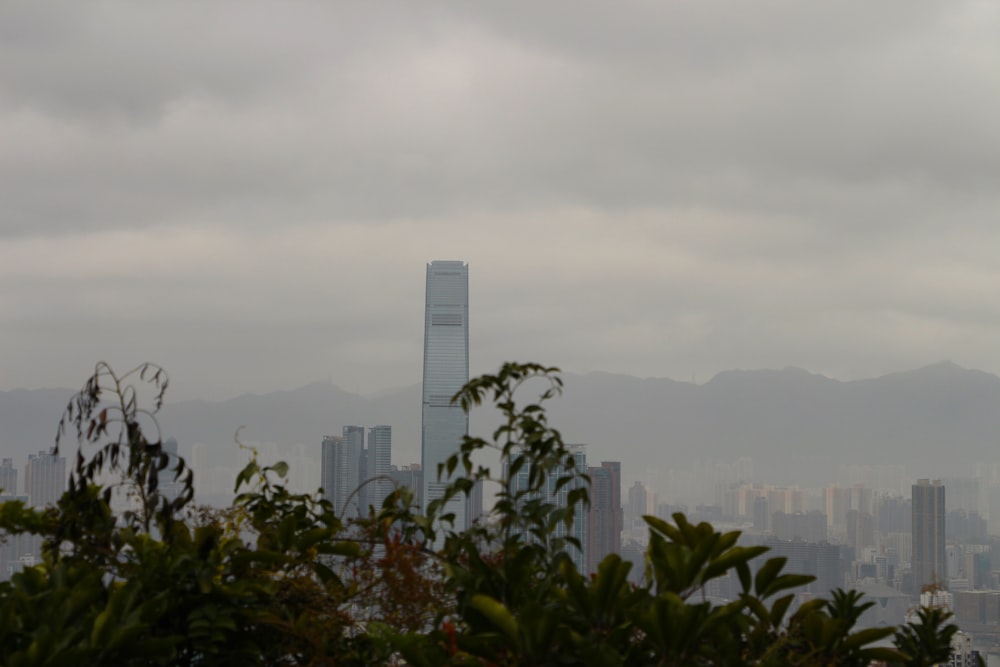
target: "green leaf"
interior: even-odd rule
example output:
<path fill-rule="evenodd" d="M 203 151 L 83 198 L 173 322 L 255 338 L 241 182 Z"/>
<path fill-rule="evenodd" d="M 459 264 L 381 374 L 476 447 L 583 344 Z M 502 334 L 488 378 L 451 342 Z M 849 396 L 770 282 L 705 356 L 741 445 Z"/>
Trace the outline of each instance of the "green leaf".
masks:
<path fill-rule="evenodd" d="M 518 643 L 518 622 L 512 613 L 500 602 L 486 595 L 476 594 L 469 600 L 469 606 L 484 615 L 491 623 L 514 643 Z"/>

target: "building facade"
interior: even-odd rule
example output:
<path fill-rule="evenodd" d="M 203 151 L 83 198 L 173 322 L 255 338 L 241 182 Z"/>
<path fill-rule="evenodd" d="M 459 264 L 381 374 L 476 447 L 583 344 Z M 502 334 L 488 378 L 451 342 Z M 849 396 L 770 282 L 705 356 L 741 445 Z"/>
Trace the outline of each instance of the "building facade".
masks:
<path fill-rule="evenodd" d="M 168 463 L 166 468 L 158 471 L 158 490 L 161 495 L 169 501 L 175 501 L 184 492 L 184 485 L 176 479 L 176 468 L 179 462 L 178 441 L 174 438 L 168 438 L 162 442 L 162 452 L 168 456 Z"/>
<path fill-rule="evenodd" d="M 468 265 L 460 261 L 434 261 L 427 266 L 422 398 L 421 465 L 423 473 L 422 506 L 425 511 L 431 501 L 443 497 L 448 480 L 439 474 L 439 466 L 460 449 L 463 438 L 468 432 L 468 416 L 460 406 L 451 404 L 451 399 L 469 379 Z M 454 529 L 461 530 L 468 526 L 469 510 L 466 498 L 454 498 L 444 510 L 455 515 Z"/>
<path fill-rule="evenodd" d="M 947 585 L 946 556 L 946 537 L 945 522 L 946 510 L 944 485 L 938 480 L 920 479 L 912 487 L 912 565 L 914 593 L 919 593 L 930 585 Z"/>
<path fill-rule="evenodd" d="M 321 482 L 324 498 L 331 502 L 336 514 L 343 519 L 357 518 L 360 513 L 361 500 L 358 488 L 361 480 L 362 460 L 364 445 L 364 427 L 344 426 L 342 436 L 325 436 L 322 442 L 321 461 Z"/>
<path fill-rule="evenodd" d="M 608 555 L 621 553 L 621 535 L 623 528 L 623 509 L 621 501 L 621 462 L 602 462 L 600 467 L 588 467 L 588 475 L 590 479 L 590 506 L 588 514 L 587 539 L 587 573 L 596 572 L 601 561 Z"/>
<path fill-rule="evenodd" d="M 17 495 L 17 470 L 13 465 L 12 458 L 4 458 L 0 464 L 0 496 L 13 496 Z"/>
<path fill-rule="evenodd" d="M 390 475 L 392 469 L 391 462 L 392 434 L 391 426 L 385 425 L 378 425 L 368 428 L 368 439 L 365 457 L 366 467 L 364 507 L 372 506 L 377 510 L 381 507 L 386 497 L 390 495 L 394 487 Z"/>
<path fill-rule="evenodd" d="M 30 455 L 25 470 L 25 491 L 31 505 L 35 507 L 54 505 L 59 499 L 66 488 L 66 458 L 58 455 L 54 448 L 47 452 L 41 451 L 36 455 Z"/>
<path fill-rule="evenodd" d="M 587 531 L 589 522 L 587 509 L 581 501 L 573 509 L 573 520 L 570 526 L 560 523 L 551 534 L 550 538 L 574 538 L 580 547 L 568 546 L 566 551 L 579 571 L 584 572 L 588 563 L 587 549 L 589 544 Z M 586 481 L 579 476 L 571 483 L 558 487 L 559 478 L 563 475 L 565 468 L 560 468 L 547 476 L 542 492 L 527 495 L 523 500 L 533 500 L 541 496 L 546 503 L 561 508 L 568 507 L 569 491 L 586 486 Z M 504 467 L 504 476 L 512 491 L 527 491 L 529 487 L 529 470 L 523 467 L 514 476 L 510 476 L 505 462 Z M 575 471 L 581 475 L 587 472 L 585 445 L 566 445 L 573 455 Z M 526 541 L 534 539 L 530 536 L 525 536 Z"/>
<path fill-rule="evenodd" d="M 342 436 L 325 436 L 322 442 L 321 463 L 321 485 L 324 497 L 332 503 L 338 516 L 345 520 L 367 516 L 370 507 L 380 508 L 384 500 L 393 490 L 394 484 L 391 478 L 391 449 L 392 435 L 391 426 L 381 425 L 367 428 L 367 447 L 365 426 L 350 425 L 342 427 Z"/>

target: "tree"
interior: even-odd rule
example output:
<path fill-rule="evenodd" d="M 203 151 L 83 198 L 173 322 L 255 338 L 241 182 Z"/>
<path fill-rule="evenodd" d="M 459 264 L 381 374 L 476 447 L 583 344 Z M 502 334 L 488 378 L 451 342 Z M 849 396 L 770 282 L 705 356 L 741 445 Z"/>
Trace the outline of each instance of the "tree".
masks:
<path fill-rule="evenodd" d="M 784 558 L 769 558 L 752 574 L 751 561 L 764 557 L 766 548 L 739 546 L 739 532 L 719 532 L 707 523 L 692 524 L 680 513 L 669 522 L 646 516 L 650 531 L 643 584 L 629 584 L 630 564 L 611 554 L 590 577 L 578 571 L 566 551 L 578 546 L 559 529 L 572 525 L 574 507 L 588 501 L 586 481 L 558 432 L 548 424 L 544 403 L 562 391 L 557 368 L 512 363 L 468 383 L 454 399 L 466 409 L 493 401 L 503 418 L 490 439 L 468 437 L 439 473 L 458 473 L 442 500 L 420 515 L 408 489 L 396 489 L 379 509 L 347 525 L 318 494 L 295 494 L 284 485 L 287 464 L 261 465 L 254 456 L 238 476 L 234 506 L 220 511 L 192 508 L 193 475 L 181 459 L 169 471 L 155 418 L 168 382 L 165 371 L 148 363 L 120 376 L 103 363 L 68 407 L 59 429 L 60 440 L 72 428 L 80 445 L 68 490 L 55 508 L 39 511 L 11 501 L 0 506 L 0 529 L 45 537 L 44 561 L 0 585 L 0 663 L 7 665 L 365 665 L 406 663 L 417 665 L 865 665 L 875 660 L 914 665 L 932 664 L 946 656 L 953 627 L 939 611 L 926 611 L 913 626 L 855 631 L 855 625 L 868 604 L 855 592 L 834 591 L 829 599 L 806 602 L 792 613 L 793 590 L 812 578 L 785 572 Z M 499 484 L 498 501 L 489 519 L 465 531 L 454 531 L 445 510 L 448 499 L 489 481 Z M 741 584 L 738 598 L 719 605 L 703 596 L 705 583 L 733 572 Z M 497 473 L 476 462 L 478 451 L 494 449 L 507 465 Z M 547 504 L 542 490 L 550 483 L 567 490 L 568 508 Z M 175 499 L 160 494 L 159 479 L 166 472 L 180 482 L 184 491 Z M 153 409 L 140 408 L 135 379 L 155 390 Z M 520 406 L 517 393 L 541 384 L 538 399 Z M 440 551 L 430 547 L 441 530 L 447 535 Z M 512 474 L 525 475 L 527 486 L 510 484 Z M 874 645 L 892 636 L 895 649 Z"/>

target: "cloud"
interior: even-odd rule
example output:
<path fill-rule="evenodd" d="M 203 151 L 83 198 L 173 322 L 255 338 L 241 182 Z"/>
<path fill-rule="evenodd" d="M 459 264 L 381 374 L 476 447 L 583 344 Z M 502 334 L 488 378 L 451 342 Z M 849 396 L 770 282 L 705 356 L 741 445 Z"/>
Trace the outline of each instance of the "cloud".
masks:
<path fill-rule="evenodd" d="M 424 263 L 433 259 L 466 259 L 473 273 L 473 364 L 484 371 L 506 358 L 531 358 L 577 370 L 602 369 L 648 375 L 705 376 L 722 368 L 797 365 L 850 378 L 946 358 L 995 370 L 996 217 L 1000 207 L 1000 88 L 1000 11 L 990 2 L 841 2 L 817 6 L 775 1 L 755 3 L 366 3 L 181 2 L 152 7 L 115 2 L 81 3 L 65 8 L 27 2 L 0 8 L 0 321 L 9 349 L 0 362 L 0 385 L 66 383 L 99 357 L 157 358 L 191 381 L 190 392 L 218 395 L 292 385 L 330 376 L 366 391 L 419 379 Z"/>

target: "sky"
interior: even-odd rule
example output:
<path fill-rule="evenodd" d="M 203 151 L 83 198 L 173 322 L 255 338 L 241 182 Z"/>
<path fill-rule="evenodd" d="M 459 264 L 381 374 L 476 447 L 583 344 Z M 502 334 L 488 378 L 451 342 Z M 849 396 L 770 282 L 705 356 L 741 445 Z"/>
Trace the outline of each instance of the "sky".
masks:
<path fill-rule="evenodd" d="M 80 386 L 99 359 L 123 369 L 149 359 L 168 369 L 174 398 L 220 399 L 327 380 L 362 394 L 420 382 L 425 265 L 434 259 L 465 260 L 470 266 L 471 371 L 487 372 L 505 360 L 538 361 L 575 372 L 603 371 L 704 382 L 721 369 L 798 367 L 846 380 L 948 361 L 1000 373 L 1000 3 L 990 1 L 838 0 L 544 2 L 24 2 L 0 4 L 0 389 Z"/>

